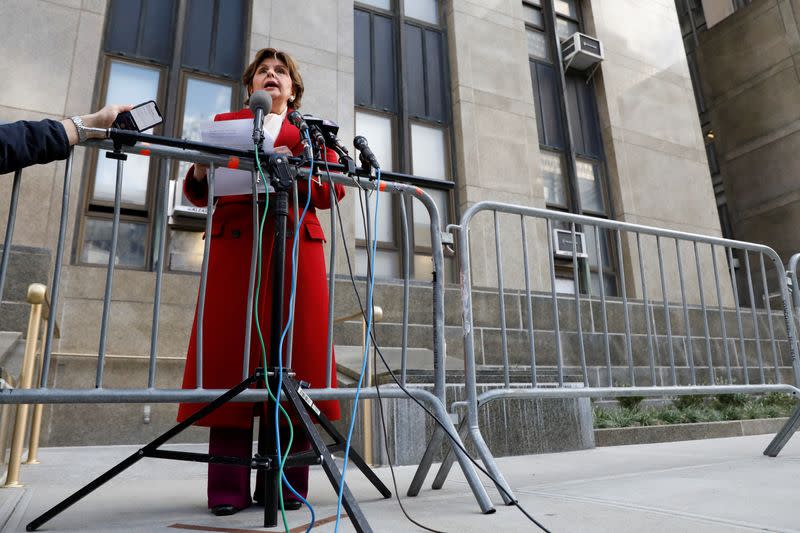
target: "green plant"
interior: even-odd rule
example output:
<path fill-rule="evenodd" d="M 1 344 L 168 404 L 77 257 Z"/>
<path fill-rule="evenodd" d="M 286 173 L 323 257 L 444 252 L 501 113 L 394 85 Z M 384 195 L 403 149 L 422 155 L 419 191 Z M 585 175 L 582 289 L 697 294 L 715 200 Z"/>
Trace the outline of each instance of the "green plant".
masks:
<path fill-rule="evenodd" d="M 617 398 L 619 405 L 624 408 L 633 410 L 634 409 L 639 409 L 640 405 L 645 398 L 644 396 L 623 396 Z"/>
<path fill-rule="evenodd" d="M 717 394 L 716 399 L 717 403 L 721 406 L 743 406 L 747 404 L 751 401 L 751 397 L 749 395 L 742 393 L 734 393 L 732 394 Z"/>
<path fill-rule="evenodd" d="M 644 409 L 635 412 L 633 416 L 635 422 L 642 426 L 650 426 L 659 425 L 660 421 L 655 410 L 651 409 Z"/>
<path fill-rule="evenodd" d="M 667 424 L 676 424 L 688 422 L 684 412 L 674 407 L 668 407 L 659 412 L 658 416 L 661 420 Z"/>
<path fill-rule="evenodd" d="M 701 395 L 682 395 L 674 399 L 673 402 L 676 408 L 683 410 L 689 408 L 699 407 L 705 404 L 705 397 Z"/>
<path fill-rule="evenodd" d="M 794 408 L 798 403 L 794 396 L 788 393 L 774 392 L 770 392 L 760 398 L 761 403 L 765 405 L 772 405 L 786 408 L 790 410 Z"/>

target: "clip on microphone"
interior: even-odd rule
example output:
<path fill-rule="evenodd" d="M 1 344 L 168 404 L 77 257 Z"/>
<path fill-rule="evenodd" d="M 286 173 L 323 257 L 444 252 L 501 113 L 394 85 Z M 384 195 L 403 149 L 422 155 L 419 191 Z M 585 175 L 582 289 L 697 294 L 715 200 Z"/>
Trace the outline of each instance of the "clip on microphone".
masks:
<path fill-rule="evenodd" d="M 380 167 L 376 158 L 369 146 L 366 138 L 362 136 L 356 136 L 353 141 L 354 145 L 360 152 L 359 158 L 362 164 L 363 169 L 371 174 L 370 167 L 371 167 L 379 171 Z"/>
<path fill-rule="evenodd" d="M 249 106 L 251 111 L 254 115 L 254 124 L 252 137 L 254 145 L 260 148 L 264 140 L 263 127 L 263 122 L 265 115 L 271 111 L 272 103 L 272 97 L 264 90 L 257 90 L 252 93 L 249 100 Z"/>

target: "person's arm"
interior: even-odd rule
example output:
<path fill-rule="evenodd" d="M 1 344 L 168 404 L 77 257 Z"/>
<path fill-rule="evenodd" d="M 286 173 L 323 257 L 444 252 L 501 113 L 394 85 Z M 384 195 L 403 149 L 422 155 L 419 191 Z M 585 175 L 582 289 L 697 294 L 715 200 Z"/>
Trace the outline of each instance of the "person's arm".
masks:
<path fill-rule="evenodd" d="M 12 172 L 33 164 L 41 164 L 56 160 L 64 159 L 68 156 L 69 150 L 68 138 L 64 128 L 59 122 L 51 120 L 45 120 L 37 122 L 21 121 L 9 124 L 0 125 L 0 174 Z"/>
<path fill-rule="evenodd" d="M 79 117 L 86 128 L 110 128 L 119 113 L 131 110 L 133 106 L 129 105 L 108 105 L 94 113 Z M 69 118 L 61 121 L 67 136 L 69 145 L 71 146 L 79 142 L 79 133 L 73 119 Z M 96 134 L 92 132 L 87 132 L 87 138 L 102 138 L 102 134 Z"/>
<path fill-rule="evenodd" d="M 70 118 L 60 121 L 46 119 L 41 121 L 20 121 L 10 124 L 0 125 L 0 174 L 12 172 L 33 164 L 45 164 L 53 161 L 66 159 L 69 154 L 69 147 L 78 142 L 78 129 Z M 111 125 L 119 112 L 129 110 L 133 106 L 110 105 L 95 113 L 81 117 L 85 126 L 97 128 L 106 128 Z"/>

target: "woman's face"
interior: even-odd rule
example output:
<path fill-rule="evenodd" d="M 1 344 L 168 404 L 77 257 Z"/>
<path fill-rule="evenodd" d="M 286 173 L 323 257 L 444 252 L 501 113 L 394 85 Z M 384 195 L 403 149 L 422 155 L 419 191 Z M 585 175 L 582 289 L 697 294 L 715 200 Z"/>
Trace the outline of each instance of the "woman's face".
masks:
<path fill-rule="evenodd" d="M 282 113 L 286 108 L 290 99 L 294 96 L 293 86 L 288 67 L 280 60 L 276 58 L 267 58 L 257 68 L 250 87 L 249 88 L 251 93 L 257 90 L 266 90 L 272 98 L 272 113 Z"/>

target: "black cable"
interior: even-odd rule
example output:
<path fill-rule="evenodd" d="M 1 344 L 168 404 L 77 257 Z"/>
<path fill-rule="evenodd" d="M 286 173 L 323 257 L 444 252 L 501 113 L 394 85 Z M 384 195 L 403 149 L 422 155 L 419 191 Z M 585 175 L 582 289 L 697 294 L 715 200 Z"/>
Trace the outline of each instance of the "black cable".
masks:
<path fill-rule="evenodd" d="M 389 445 L 387 428 L 386 428 L 384 412 L 377 379 L 375 385 L 378 396 L 378 402 L 381 419 L 382 431 L 387 452 L 387 458 L 391 473 L 395 496 L 403 514 L 411 523 L 427 531 L 434 533 L 447 533 L 426 526 L 413 519 L 406 510 L 401 500 L 393 465 L 391 459 L 388 455 Z M 362 317 L 367 319 L 360 294 L 355 283 L 355 277 L 353 273 L 351 260 L 343 227 L 338 196 L 333 192 L 336 205 L 336 211 L 343 242 L 350 279 L 358 302 Z M 362 196 L 363 189 L 358 186 L 358 198 L 367 241 L 369 243 L 369 227 L 364 208 L 364 200 Z M 369 279 L 369 273 L 373 267 L 372 263 L 373 259 L 367 254 L 367 275 Z M 330 187 L 334 186 L 330 176 L 330 171 L 326 160 L 325 164 Z M 375 328 L 372 329 L 371 338 L 375 343 Z M 376 362 L 373 355 L 373 368 L 376 368 Z"/>
<path fill-rule="evenodd" d="M 439 425 L 450 440 L 452 444 L 456 445 L 471 462 L 477 468 L 492 481 L 499 490 L 503 492 L 522 513 L 545 533 L 552 533 L 521 506 L 517 500 L 485 469 L 468 453 L 464 446 L 455 439 L 435 414 L 408 391 L 399 381 L 385 359 L 379 346 L 373 329 L 370 336 L 376 350 L 389 374 L 400 389 L 419 406 Z M 356 285 L 346 241 L 346 237 L 341 217 L 338 196 L 334 194 L 339 225 L 343 240 L 350 278 L 359 306 L 362 315 L 366 321 L 366 314 Z M 399 497 L 393 468 L 389 457 L 389 464 L 398 500 L 402 511 L 412 523 L 429 531 L 435 531 L 414 521 L 406 512 Z M 380 411 L 383 423 L 383 411 L 378 384 L 376 379 L 376 390 L 378 394 Z M 326 160 L 326 170 L 330 186 L 333 186 L 329 168 Z M 363 205 L 359 191 L 359 201 L 362 211 L 362 219 L 364 216 Z M 383 424 L 384 436 L 387 440 L 386 444 L 388 449 L 388 437 Z"/>

